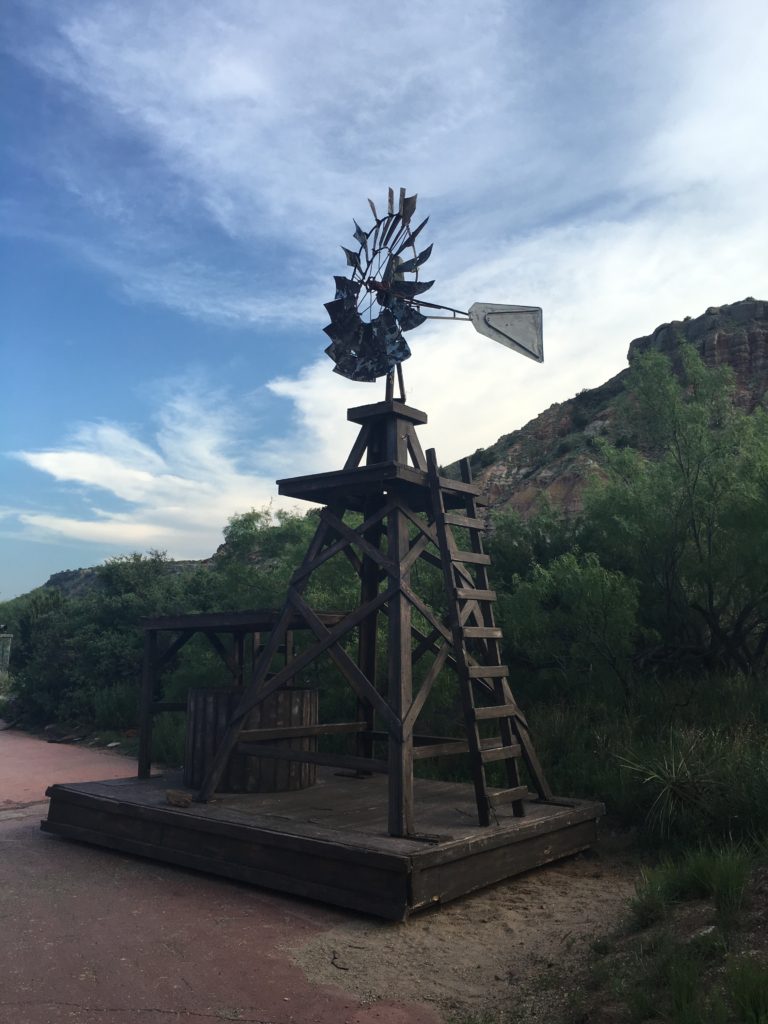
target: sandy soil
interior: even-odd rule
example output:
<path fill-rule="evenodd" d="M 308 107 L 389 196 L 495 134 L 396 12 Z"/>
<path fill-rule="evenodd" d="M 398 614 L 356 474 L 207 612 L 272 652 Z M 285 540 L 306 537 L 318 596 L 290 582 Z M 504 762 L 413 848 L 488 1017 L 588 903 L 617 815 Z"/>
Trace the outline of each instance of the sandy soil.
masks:
<path fill-rule="evenodd" d="M 587 959 L 591 941 L 615 928 L 626 911 L 626 901 L 633 891 L 638 869 L 609 836 L 599 849 L 538 870 L 415 917 L 403 925 L 355 918 L 289 951 L 311 980 L 342 986 L 366 1003 L 386 999 L 425 1001 L 434 1005 L 445 1018 L 554 1024 L 563 1009 L 573 979 Z"/>

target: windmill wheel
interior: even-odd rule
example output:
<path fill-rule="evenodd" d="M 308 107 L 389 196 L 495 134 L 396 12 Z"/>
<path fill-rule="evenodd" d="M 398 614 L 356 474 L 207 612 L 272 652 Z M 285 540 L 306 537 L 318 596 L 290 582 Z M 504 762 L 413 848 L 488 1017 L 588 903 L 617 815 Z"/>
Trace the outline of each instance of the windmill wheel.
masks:
<path fill-rule="evenodd" d="M 431 255 L 432 245 L 418 253 L 415 240 L 427 222 L 428 217 L 412 231 L 410 227 L 417 196 L 406 197 L 404 188 L 400 190 L 398 207 L 395 211 L 394 192 L 389 189 L 387 214 L 380 218 L 373 203 L 368 200 L 375 220 L 373 226 L 366 232 L 355 222 L 354 237 L 359 246 L 356 250 L 343 247 L 350 276 L 335 276 L 336 290 L 334 300 L 325 304 L 332 322 L 324 329 L 332 341 L 325 351 L 335 364 L 334 371 L 352 380 L 373 381 L 386 374 L 412 354 L 402 333 L 420 325 L 426 319 L 410 301 L 433 286 L 433 281 L 419 281 L 419 268 Z"/>

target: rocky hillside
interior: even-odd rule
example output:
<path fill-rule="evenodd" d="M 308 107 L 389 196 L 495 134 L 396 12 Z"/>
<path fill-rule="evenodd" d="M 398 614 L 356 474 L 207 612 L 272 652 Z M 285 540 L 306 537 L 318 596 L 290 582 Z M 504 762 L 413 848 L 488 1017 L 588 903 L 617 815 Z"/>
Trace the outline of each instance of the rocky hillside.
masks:
<path fill-rule="evenodd" d="M 87 596 L 100 588 L 101 584 L 98 567 L 88 567 L 62 571 L 51 575 L 43 586 L 60 591 L 63 596 L 70 598 L 79 598 Z M 209 566 L 211 559 L 197 561 L 191 560 L 181 561 L 168 560 L 165 564 L 165 571 L 170 575 L 190 573 L 203 566 Z"/>
<path fill-rule="evenodd" d="M 475 479 L 485 487 L 492 509 L 513 508 L 524 514 L 530 512 L 542 494 L 554 505 L 568 511 L 579 511 L 586 480 L 600 469 L 592 438 L 601 437 L 621 446 L 633 440 L 623 435 L 622 419 L 618 413 L 628 369 L 623 371 L 598 388 L 584 390 L 566 402 L 555 404 L 523 427 L 469 456 Z M 630 342 L 628 362 L 652 348 L 667 355 L 674 366 L 679 365 L 681 343 L 691 343 L 708 366 L 729 365 L 734 373 L 739 404 L 751 411 L 768 391 L 768 302 L 749 298 L 733 304 L 709 308 L 703 315 L 659 326 L 651 335 Z M 445 468 L 448 475 L 459 475 L 456 464 Z"/>

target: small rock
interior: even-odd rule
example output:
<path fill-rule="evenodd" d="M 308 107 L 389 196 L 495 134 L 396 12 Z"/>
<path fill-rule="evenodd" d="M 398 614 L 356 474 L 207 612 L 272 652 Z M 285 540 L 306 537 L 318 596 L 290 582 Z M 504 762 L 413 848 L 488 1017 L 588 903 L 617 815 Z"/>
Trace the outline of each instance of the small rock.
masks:
<path fill-rule="evenodd" d="M 106 745 L 107 749 L 111 749 L 117 747 L 121 745 L 119 741 L 115 741 L 111 742 Z"/>
<path fill-rule="evenodd" d="M 192 800 L 192 794 L 186 791 L 169 789 L 170 790 L 166 790 L 166 800 L 169 805 L 180 807 L 190 807 Z"/>

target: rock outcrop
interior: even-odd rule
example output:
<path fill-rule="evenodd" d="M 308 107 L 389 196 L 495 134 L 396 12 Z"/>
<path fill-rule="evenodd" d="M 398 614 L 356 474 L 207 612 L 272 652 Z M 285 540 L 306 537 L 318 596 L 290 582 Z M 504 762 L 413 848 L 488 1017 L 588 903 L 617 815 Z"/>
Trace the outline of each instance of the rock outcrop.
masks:
<path fill-rule="evenodd" d="M 555 507 L 571 512 L 580 511 L 585 484 L 600 468 L 594 438 L 602 437 L 618 446 L 632 444 L 632 438 L 625 436 L 623 419 L 618 413 L 628 370 L 623 371 L 600 387 L 585 390 L 565 402 L 555 404 L 520 429 L 502 437 L 490 447 L 476 451 L 470 458 L 475 480 L 484 487 L 491 509 L 513 508 L 525 515 L 531 513 L 543 495 Z M 768 302 L 749 298 L 733 304 L 709 308 L 703 315 L 659 326 L 651 335 L 633 340 L 629 347 L 628 360 L 630 364 L 639 354 L 654 349 L 670 357 L 673 367 L 679 368 L 681 344 L 690 343 L 708 366 L 726 365 L 733 370 L 738 404 L 751 412 L 768 392 Z M 445 468 L 448 475 L 458 475 L 457 464 Z"/>

